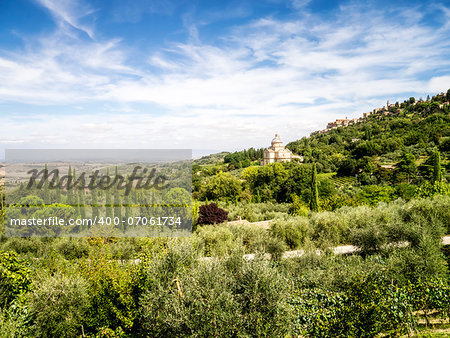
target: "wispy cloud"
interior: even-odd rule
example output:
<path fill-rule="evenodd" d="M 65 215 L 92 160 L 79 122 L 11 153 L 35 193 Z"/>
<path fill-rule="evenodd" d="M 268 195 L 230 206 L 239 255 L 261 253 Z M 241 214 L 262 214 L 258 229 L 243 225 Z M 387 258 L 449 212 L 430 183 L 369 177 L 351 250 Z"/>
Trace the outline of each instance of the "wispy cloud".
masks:
<path fill-rule="evenodd" d="M 85 17 L 93 13 L 94 11 L 91 7 L 79 1 L 76 2 L 72 0 L 37 0 L 38 3 L 49 10 L 59 24 L 63 27 L 66 25 L 68 25 L 85 33 L 91 38 L 94 38 L 94 31 L 92 25 L 84 23 L 83 20 Z"/>

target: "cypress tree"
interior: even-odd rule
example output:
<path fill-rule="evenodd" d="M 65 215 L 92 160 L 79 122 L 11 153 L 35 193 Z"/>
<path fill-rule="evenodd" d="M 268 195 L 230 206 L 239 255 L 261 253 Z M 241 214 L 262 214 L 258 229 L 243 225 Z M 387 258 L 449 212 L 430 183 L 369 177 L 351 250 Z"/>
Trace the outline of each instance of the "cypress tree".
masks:
<path fill-rule="evenodd" d="M 112 218 L 113 217 L 112 212 L 112 201 L 110 188 L 107 188 L 105 192 L 105 205 L 106 217 Z M 109 169 L 107 169 L 107 176 L 109 176 Z"/>
<path fill-rule="evenodd" d="M 120 228 L 122 224 L 122 204 L 118 188 L 115 185 L 114 187 L 114 218 L 118 217 L 120 224 Z M 114 179 L 115 181 L 118 177 L 118 168 L 116 165 L 115 170 L 115 175 Z"/>
<path fill-rule="evenodd" d="M 122 220 L 122 208 L 120 195 L 118 190 L 116 189 L 114 192 L 114 217 L 118 217 L 121 222 Z"/>
<path fill-rule="evenodd" d="M 98 201 L 98 197 L 97 192 L 95 189 L 91 192 L 91 196 L 92 214 L 92 218 L 98 218 L 99 214 Z"/>
<path fill-rule="evenodd" d="M 312 211 L 317 212 L 319 209 L 319 202 L 318 191 L 317 178 L 317 174 L 316 163 L 313 163 L 312 171 L 311 188 L 312 194 L 310 203 L 310 207 Z"/>
<path fill-rule="evenodd" d="M 60 182 L 59 171 L 58 169 L 56 173 L 55 186 L 55 202 L 58 203 L 62 203 L 61 198 L 61 193 Z"/>
<path fill-rule="evenodd" d="M 75 207 L 78 218 L 81 214 L 81 209 L 80 205 L 81 201 L 80 200 L 80 194 L 78 190 L 76 190 L 70 189 L 72 190 L 72 194 L 73 202 L 76 208 Z M 74 167 L 73 172 L 73 183 L 77 182 L 76 181 L 76 171 Z"/>
<path fill-rule="evenodd" d="M 81 218 L 85 219 L 86 217 L 85 202 L 84 195 L 84 191 L 80 189 L 78 192 L 79 200 L 79 202 L 78 207 L 79 207 L 79 211 Z"/>
<path fill-rule="evenodd" d="M 130 199 L 129 195 L 125 195 L 124 197 L 125 213 L 125 222 L 123 225 L 123 230 L 125 231 L 128 224 L 128 219 L 133 216 L 130 215 L 132 215 L 131 210 L 130 203 Z"/>
<path fill-rule="evenodd" d="M 44 175 L 43 195 L 44 204 L 46 205 L 50 204 L 49 188 L 48 175 L 48 168 L 47 164 L 45 164 Z"/>
<path fill-rule="evenodd" d="M 71 166 L 69 166 L 68 173 L 68 178 L 66 182 L 67 198 L 67 204 L 72 206 L 75 204 L 73 199 L 72 182 L 73 177 L 72 176 L 72 171 Z"/>

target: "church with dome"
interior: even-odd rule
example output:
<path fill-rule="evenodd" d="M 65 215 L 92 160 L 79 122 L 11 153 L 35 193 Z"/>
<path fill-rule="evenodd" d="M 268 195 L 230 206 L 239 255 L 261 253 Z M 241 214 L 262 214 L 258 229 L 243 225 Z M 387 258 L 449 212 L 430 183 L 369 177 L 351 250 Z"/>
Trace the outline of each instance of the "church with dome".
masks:
<path fill-rule="evenodd" d="M 294 159 L 298 159 L 301 161 L 304 159 L 300 156 L 295 155 L 289 150 L 284 147 L 280 137 L 277 133 L 272 140 L 271 147 L 264 149 L 264 156 L 262 162 L 261 160 L 261 165 L 266 165 L 271 163 L 282 162 L 289 162 Z"/>

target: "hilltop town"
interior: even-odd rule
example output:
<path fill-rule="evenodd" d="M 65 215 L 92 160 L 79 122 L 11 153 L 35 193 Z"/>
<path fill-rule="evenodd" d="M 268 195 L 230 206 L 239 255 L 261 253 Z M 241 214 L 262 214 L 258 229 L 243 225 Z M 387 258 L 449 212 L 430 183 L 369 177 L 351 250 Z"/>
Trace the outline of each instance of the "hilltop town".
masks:
<path fill-rule="evenodd" d="M 403 103 L 399 104 L 399 102 L 392 104 L 388 100 L 385 106 L 378 108 L 373 109 L 373 111 L 363 113 L 363 116 L 358 118 L 349 119 L 346 117 L 343 119 L 337 119 L 333 122 L 329 122 L 326 128 L 312 133 L 309 135 L 321 134 L 326 133 L 334 129 L 341 127 L 347 127 L 355 124 L 360 123 L 372 116 L 380 117 L 380 116 L 400 114 L 404 109 L 407 103 L 410 105 L 415 105 L 419 103 L 424 102 L 422 99 L 416 100 L 412 96 L 408 101 L 404 101 Z M 439 108 L 443 108 L 445 105 L 449 105 L 448 94 L 442 92 L 438 94 L 432 99 L 444 99 L 448 100 L 439 104 Z"/>

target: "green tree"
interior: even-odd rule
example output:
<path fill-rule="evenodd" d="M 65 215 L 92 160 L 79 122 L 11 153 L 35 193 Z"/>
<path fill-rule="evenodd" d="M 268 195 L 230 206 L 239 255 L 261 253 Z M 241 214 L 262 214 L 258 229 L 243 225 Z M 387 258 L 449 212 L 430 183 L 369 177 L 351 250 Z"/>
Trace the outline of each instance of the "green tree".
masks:
<path fill-rule="evenodd" d="M 124 230 L 126 230 L 126 226 L 129 218 L 132 217 L 132 212 L 130 204 L 130 198 L 129 194 L 125 194 L 124 198 L 125 214 L 125 226 Z"/>
<path fill-rule="evenodd" d="M 317 180 L 317 174 L 316 163 L 313 163 L 312 171 L 311 184 L 311 188 L 312 194 L 311 198 L 310 205 L 311 210 L 317 212 L 319 209 L 319 198 Z"/>
<path fill-rule="evenodd" d="M 436 150 L 433 155 L 433 182 L 441 182 L 442 180 L 442 172 L 441 163 L 440 152 L 437 150 Z"/>
<path fill-rule="evenodd" d="M 98 192 L 94 189 L 91 193 L 91 199 L 92 213 L 92 217 L 93 219 L 98 218 L 99 214 L 98 199 Z"/>
<path fill-rule="evenodd" d="M 107 188 L 105 192 L 105 213 L 106 217 L 112 218 L 113 216 L 112 211 L 112 198 L 110 188 Z M 107 169 L 107 176 L 109 176 L 109 169 Z"/>
<path fill-rule="evenodd" d="M 241 184 L 239 180 L 230 174 L 228 173 L 219 172 L 219 173 L 212 177 L 208 179 L 202 189 L 202 195 L 203 199 L 214 200 L 234 201 L 238 199 L 241 191 Z"/>
<path fill-rule="evenodd" d="M 55 182 L 56 187 L 55 190 L 55 203 L 62 203 L 61 196 L 61 191 L 60 184 L 59 169 L 56 173 Z"/>
<path fill-rule="evenodd" d="M 86 204 L 85 206 L 84 190 L 80 189 L 79 191 L 78 189 L 78 205 L 79 213 L 82 219 L 85 219 L 86 217 L 86 208 L 85 210 Z"/>
<path fill-rule="evenodd" d="M 51 203 L 50 200 L 49 188 L 48 175 L 48 168 L 47 164 L 45 164 L 44 175 L 43 195 L 43 199 L 45 204 L 49 204 Z"/>
<path fill-rule="evenodd" d="M 115 219 L 117 217 L 120 221 L 121 223 L 122 219 L 122 204 L 119 192 L 117 189 L 115 189 L 114 194 L 114 215 Z"/>
<path fill-rule="evenodd" d="M 412 176 L 413 177 L 417 170 L 417 167 L 415 163 L 415 156 L 410 153 L 404 152 L 401 157 L 400 160 L 396 165 L 395 171 L 397 180 L 400 181 L 404 180 L 404 177 L 406 177 L 406 180 L 409 184 L 412 180 Z"/>
<path fill-rule="evenodd" d="M 66 179 L 67 189 L 67 204 L 72 206 L 76 205 L 74 198 L 74 194 L 72 189 L 72 185 L 73 179 L 71 166 L 69 166 L 67 180 Z"/>
<path fill-rule="evenodd" d="M 289 213 L 292 214 L 302 216 L 307 216 L 308 212 L 308 208 L 307 207 L 300 199 L 296 194 L 293 194 L 292 197 L 292 202 L 290 206 L 289 207 Z"/>
<path fill-rule="evenodd" d="M 114 217 L 119 219 L 120 223 L 122 220 L 122 204 L 121 199 L 118 188 L 115 185 L 114 188 Z M 118 169 L 116 165 L 115 170 L 115 175 L 114 180 L 118 178 Z"/>
<path fill-rule="evenodd" d="M 191 202 L 191 197 L 189 193 L 183 188 L 177 187 L 171 189 L 165 194 L 164 199 L 164 203 L 169 205 L 176 206 L 190 206 Z"/>

